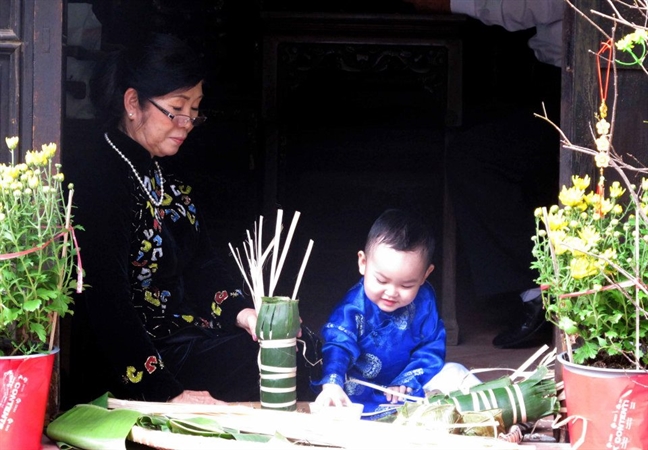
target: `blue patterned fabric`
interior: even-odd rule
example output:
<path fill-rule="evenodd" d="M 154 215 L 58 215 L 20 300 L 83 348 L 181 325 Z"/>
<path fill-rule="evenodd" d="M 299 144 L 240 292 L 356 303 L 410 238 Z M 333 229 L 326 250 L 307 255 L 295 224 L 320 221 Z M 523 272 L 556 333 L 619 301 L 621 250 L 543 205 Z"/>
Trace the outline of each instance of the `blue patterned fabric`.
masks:
<path fill-rule="evenodd" d="M 362 278 L 336 306 L 322 330 L 323 341 L 323 378 L 317 385 L 333 383 L 344 387 L 346 393 L 353 402 L 365 404 L 364 413 L 380 410 L 380 405 L 387 403 L 383 392 L 346 380 L 354 378 L 386 387 L 403 385 L 412 388 L 412 396 L 424 396 L 423 385 L 439 372 L 444 365 L 446 332 L 437 310 L 434 290 L 428 282 L 424 283 L 412 303 L 391 313 L 383 312 L 365 295 Z"/>

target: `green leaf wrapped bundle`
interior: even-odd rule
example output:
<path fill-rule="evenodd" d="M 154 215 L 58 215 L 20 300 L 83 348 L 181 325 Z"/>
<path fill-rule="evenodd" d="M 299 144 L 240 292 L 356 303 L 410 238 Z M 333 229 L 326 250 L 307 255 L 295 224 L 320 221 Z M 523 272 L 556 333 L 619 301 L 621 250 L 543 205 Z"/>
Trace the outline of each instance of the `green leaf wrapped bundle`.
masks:
<path fill-rule="evenodd" d="M 513 424 L 534 421 L 543 417 L 557 413 L 559 408 L 556 384 L 552 378 L 547 378 L 548 370 L 547 366 L 539 366 L 530 377 L 522 381 L 513 383 L 510 378 L 506 377 L 480 384 L 471 388 L 468 393 L 457 391 L 452 392 L 447 395 L 437 394 L 428 397 L 428 403 L 423 404 L 415 403 L 408 403 L 401 407 L 394 419 L 394 423 L 409 421 L 413 418 L 436 420 L 433 414 L 427 415 L 427 410 L 433 410 L 440 405 L 448 404 L 452 405 L 465 421 L 465 412 L 490 411 L 501 411 L 501 421 L 503 421 L 504 429 L 508 430 Z"/>
<path fill-rule="evenodd" d="M 260 345 L 259 367 L 261 380 L 260 393 L 262 407 L 279 410 L 292 411 L 296 409 L 296 338 L 300 328 L 300 323 L 298 307 L 298 300 L 287 297 L 262 297 L 262 303 L 258 315 L 256 331 Z"/>
<path fill-rule="evenodd" d="M 546 378 L 548 370 L 546 366 L 540 366 L 532 376 L 522 381 L 492 388 L 486 383 L 471 388 L 468 394 L 457 391 L 451 393 L 444 399 L 439 400 L 447 403 L 452 402 L 459 412 L 472 411 L 481 411 L 493 409 L 501 409 L 505 428 L 508 429 L 513 424 L 531 421 L 556 413 L 559 407 L 555 380 Z M 430 401 L 434 402 L 437 398 L 431 396 Z M 503 380 L 511 380 L 507 378 Z"/>

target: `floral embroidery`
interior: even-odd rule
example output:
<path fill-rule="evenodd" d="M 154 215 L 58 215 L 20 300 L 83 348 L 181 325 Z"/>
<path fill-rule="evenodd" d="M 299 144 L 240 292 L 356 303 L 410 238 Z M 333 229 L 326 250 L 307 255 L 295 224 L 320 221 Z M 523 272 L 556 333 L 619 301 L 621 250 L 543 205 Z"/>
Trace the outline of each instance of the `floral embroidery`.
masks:
<path fill-rule="evenodd" d="M 158 361 L 158 360 L 156 356 L 149 356 L 146 361 L 144 365 L 145 368 L 149 374 L 151 374 L 157 369 Z"/>
<path fill-rule="evenodd" d="M 220 291 L 216 293 L 214 297 L 214 302 L 215 300 L 216 304 L 221 305 L 229 296 L 227 292 L 228 291 Z"/>
<path fill-rule="evenodd" d="M 141 371 L 138 372 L 135 367 L 129 365 L 126 369 L 126 373 L 125 378 L 124 376 L 126 382 L 137 383 L 141 382 L 143 376 L 143 372 Z"/>
<path fill-rule="evenodd" d="M 144 373 L 143 371 L 139 371 L 133 366 L 129 366 L 126 368 L 126 372 L 123 378 L 124 383 L 138 383 L 142 381 Z M 151 374 L 157 370 L 158 368 L 163 369 L 164 365 L 161 359 L 154 355 L 150 355 L 146 360 L 144 364 L 144 367 L 148 374 Z"/>

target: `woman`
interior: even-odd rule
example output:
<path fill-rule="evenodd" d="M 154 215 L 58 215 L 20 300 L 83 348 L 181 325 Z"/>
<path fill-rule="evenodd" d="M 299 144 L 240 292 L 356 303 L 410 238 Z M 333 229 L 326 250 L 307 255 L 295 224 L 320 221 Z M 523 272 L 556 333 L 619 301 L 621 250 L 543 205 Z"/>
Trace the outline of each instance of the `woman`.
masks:
<path fill-rule="evenodd" d="M 87 289 L 77 301 L 72 325 L 69 405 L 92 400 L 107 391 L 121 398 L 144 400 L 216 404 L 222 401 L 250 401 L 259 399 L 256 335 L 256 314 L 249 299 L 244 296 L 216 256 L 200 224 L 191 186 L 176 178 L 161 162 L 163 158 L 176 154 L 191 131 L 206 120 L 199 109 L 203 94 L 204 73 L 199 59 L 190 47 L 175 37 L 157 34 L 136 48 L 113 54 L 99 67 L 91 88 L 92 101 L 106 129 L 97 145 L 78 156 L 67 170 L 68 179 L 75 185 L 75 222 L 84 228 L 78 234 Z"/>

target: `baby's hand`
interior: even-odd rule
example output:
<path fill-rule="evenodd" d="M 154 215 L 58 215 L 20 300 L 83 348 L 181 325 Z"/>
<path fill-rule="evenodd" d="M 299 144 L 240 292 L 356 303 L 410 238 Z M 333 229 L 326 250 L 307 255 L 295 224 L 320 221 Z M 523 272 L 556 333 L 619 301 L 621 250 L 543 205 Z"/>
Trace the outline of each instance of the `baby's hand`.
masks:
<path fill-rule="evenodd" d="M 409 394 L 413 391 L 411 388 L 404 386 L 393 386 L 389 388 L 390 391 L 397 392 L 400 394 Z M 397 403 L 403 401 L 404 399 L 401 395 L 389 393 L 386 393 L 386 400 L 391 403 Z"/>
<path fill-rule="evenodd" d="M 324 384 L 322 387 L 322 392 L 318 396 L 315 401 L 318 405 L 325 406 L 346 406 L 351 405 L 351 401 L 348 397 L 344 391 L 342 387 L 336 384 Z"/>

